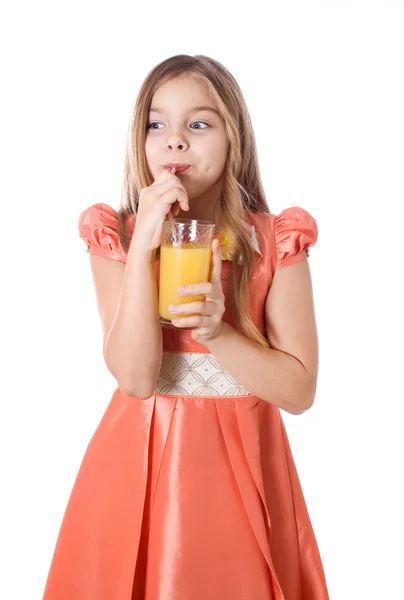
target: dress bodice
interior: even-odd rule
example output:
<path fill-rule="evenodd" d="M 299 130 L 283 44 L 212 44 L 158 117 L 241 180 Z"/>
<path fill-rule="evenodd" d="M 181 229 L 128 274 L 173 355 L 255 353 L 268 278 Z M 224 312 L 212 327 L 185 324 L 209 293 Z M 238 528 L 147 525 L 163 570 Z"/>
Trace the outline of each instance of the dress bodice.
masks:
<path fill-rule="evenodd" d="M 265 302 L 275 271 L 279 268 L 293 264 L 305 258 L 309 247 L 316 243 L 318 234 L 316 221 L 305 209 L 296 206 L 284 210 L 277 216 L 271 213 L 248 213 L 249 219 L 254 226 L 258 241 L 260 252 L 254 252 L 254 268 L 248 284 L 249 291 L 248 308 L 250 316 L 262 334 L 266 336 L 264 310 Z M 79 235 L 85 241 L 88 252 L 105 257 L 126 262 L 126 255 L 121 245 L 118 233 L 118 213 L 107 204 L 97 203 L 82 211 L 79 218 Z M 165 351 L 184 352 L 208 352 L 207 348 L 192 339 L 190 331 L 175 329 L 163 328 L 163 347 Z M 229 286 L 229 275 L 232 263 L 230 260 L 222 260 L 222 285 L 224 296 L 228 298 Z M 134 231 L 136 217 L 128 214 L 125 221 L 125 228 L 131 236 Z M 233 327 L 237 326 L 227 308 L 222 319 Z M 160 264 L 158 258 L 155 263 L 156 282 L 158 287 Z"/>
<path fill-rule="evenodd" d="M 266 338 L 265 313 L 265 303 L 276 269 L 296 263 L 306 257 L 308 248 L 316 243 L 318 234 L 316 221 L 307 211 L 300 207 L 292 207 L 284 210 L 277 216 L 270 213 L 248 213 L 248 217 L 258 244 L 259 251 L 253 253 L 253 270 L 248 282 L 248 311 L 257 328 Z M 163 327 L 163 363 L 157 391 L 161 393 L 173 393 L 174 388 L 177 392 L 186 393 L 214 395 L 242 395 L 248 393 L 229 373 L 224 371 L 206 347 L 193 339 L 190 330 Z M 126 255 L 122 247 L 118 233 L 118 213 L 107 204 L 99 203 L 89 207 L 79 215 L 79 235 L 86 242 L 87 252 L 126 263 Z M 222 253 L 222 289 L 227 300 L 229 292 L 229 278 L 232 261 L 223 257 L 228 255 Z M 125 230 L 132 236 L 136 220 L 135 215 L 127 215 L 124 222 Z M 227 306 L 222 319 L 232 326 L 238 328 Z M 159 287 L 159 276 L 160 262 L 158 258 L 155 262 L 155 271 L 157 290 Z"/>

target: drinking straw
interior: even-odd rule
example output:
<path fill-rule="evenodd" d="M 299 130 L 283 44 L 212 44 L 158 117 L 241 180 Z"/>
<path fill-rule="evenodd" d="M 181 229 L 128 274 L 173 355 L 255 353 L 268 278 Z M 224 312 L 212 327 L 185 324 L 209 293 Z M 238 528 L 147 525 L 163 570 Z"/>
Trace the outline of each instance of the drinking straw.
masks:
<path fill-rule="evenodd" d="M 178 242 L 176 236 L 176 232 L 174 222 L 174 218 L 172 213 L 172 209 L 170 207 L 169 215 L 169 219 L 171 224 L 172 234 L 174 241 L 175 244 L 178 245 Z M 171 169 L 171 173 L 175 174 L 176 170 L 176 166 Z"/>

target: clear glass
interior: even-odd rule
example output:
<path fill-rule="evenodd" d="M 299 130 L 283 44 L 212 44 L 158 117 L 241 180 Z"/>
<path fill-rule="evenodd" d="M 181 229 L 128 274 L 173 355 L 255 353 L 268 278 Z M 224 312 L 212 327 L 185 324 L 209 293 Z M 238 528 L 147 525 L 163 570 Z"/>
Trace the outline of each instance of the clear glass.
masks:
<path fill-rule="evenodd" d="M 168 220 L 164 222 L 160 252 L 159 306 L 160 323 L 167 327 L 174 327 L 170 320 L 175 317 L 167 311 L 170 304 L 182 304 L 197 301 L 205 301 L 206 295 L 188 296 L 177 296 L 177 289 L 181 286 L 209 281 L 212 256 L 212 251 L 211 247 L 214 235 L 215 224 L 207 221 L 186 219 L 174 219 L 173 224 Z M 187 315 L 175 314 L 176 318 L 191 316 Z"/>

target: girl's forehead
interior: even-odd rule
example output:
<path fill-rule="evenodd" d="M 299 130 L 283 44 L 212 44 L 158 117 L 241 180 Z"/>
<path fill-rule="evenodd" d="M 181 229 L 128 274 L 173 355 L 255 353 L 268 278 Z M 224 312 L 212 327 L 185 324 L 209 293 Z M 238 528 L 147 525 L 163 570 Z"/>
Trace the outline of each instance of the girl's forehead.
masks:
<path fill-rule="evenodd" d="M 168 81 L 161 85 L 155 92 L 152 98 L 151 107 L 158 106 L 162 103 L 167 102 L 169 103 L 174 102 L 184 104 L 197 101 L 209 105 L 215 106 L 215 102 L 211 96 L 207 83 L 199 78 L 194 78 L 188 77 L 179 77 Z"/>

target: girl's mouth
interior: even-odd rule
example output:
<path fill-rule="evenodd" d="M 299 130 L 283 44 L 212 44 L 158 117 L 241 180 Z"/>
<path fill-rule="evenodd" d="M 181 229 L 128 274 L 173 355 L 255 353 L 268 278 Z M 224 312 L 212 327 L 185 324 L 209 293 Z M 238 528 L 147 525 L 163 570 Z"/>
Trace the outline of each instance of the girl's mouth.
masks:
<path fill-rule="evenodd" d="M 176 174 L 179 173 L 183 172 L 190 168 L 190 165 L 184 164 L 175 163 L 172 163 L 164 165 L 164 169 L 170 170 L 171 171 L 174 167 L 176 170 Z"/>

